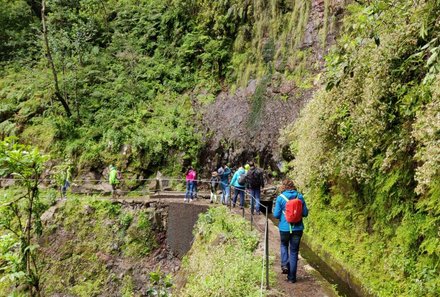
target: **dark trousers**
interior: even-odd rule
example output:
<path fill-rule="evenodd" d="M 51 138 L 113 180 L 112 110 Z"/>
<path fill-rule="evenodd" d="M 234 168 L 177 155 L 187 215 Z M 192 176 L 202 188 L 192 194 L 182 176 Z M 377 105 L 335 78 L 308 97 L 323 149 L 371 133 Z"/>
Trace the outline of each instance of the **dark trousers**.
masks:
<path fill-rule="evenodd" d="M 250 188 L 249 193 L 250 195 L 251 209 L 252 215 L 254 212 L 254 208 L 258 215 L 260 212 L 260 203 L 261 189 L 259 188 Z"/>
<path fill-rule="evenodd" d="M 304 231 L 292 231 L 292 233 L 288 232 L 280 231 L 280 237 L 281 265 L 289 267 L 288 278 L 290 280 L 296 281 L 297 267 L 298 256 L 299 252 L 300 242 L 303 232 Z"/>
<path fill-rule="evenodd" d="M 66 196 L 67 189 L 69 188 L 70 184 L 71 183 L 67 180 L 65 180 L 63 185 L 62 188 L 62 195 L 64 199 Z"/>
<path fill-rule="evenodd" d="M 244 203 L 245 189 L 243 188 L 235 188 L 234 191 L 233 205 L 236 206 L 237 196 L 240 195 L 240 206 L 243 207 L 244 207 Z"/>

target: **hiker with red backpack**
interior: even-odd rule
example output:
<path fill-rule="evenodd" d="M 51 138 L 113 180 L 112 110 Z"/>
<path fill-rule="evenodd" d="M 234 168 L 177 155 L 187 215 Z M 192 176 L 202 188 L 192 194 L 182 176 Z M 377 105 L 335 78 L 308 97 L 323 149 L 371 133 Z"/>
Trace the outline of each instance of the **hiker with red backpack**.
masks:
<path fill-rule="evenodd" d="M 298 192 L 292 180 L 287 179 L 283 181 L 280 190 L 281 194 L 277 197 L 275 207 L 273 214 L 275 218 L 279 219 L 279 223 L 278 227 L 280 232 L 281 269 L 283 274 L 287 274 L 287 281 L 291 283 L 296 283 L 297 265 L 300 242 L 304 228 L 302 218 L 308 216 L 308 210 L 302 194 Z"/>

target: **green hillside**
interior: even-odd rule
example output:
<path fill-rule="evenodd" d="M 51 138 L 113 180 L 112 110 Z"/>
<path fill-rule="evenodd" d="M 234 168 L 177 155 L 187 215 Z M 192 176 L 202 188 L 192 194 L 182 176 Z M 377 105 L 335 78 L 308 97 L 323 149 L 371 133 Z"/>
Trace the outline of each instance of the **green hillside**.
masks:
<path fill-rule="evenodd" d="M 301 84 L 310 84 L 310 78 L 300 74 L 305 71 L 306 53 L 298 51 L 294 57 L 287 54 L 299 46 L 310 9 L 310 3 L 306 1 L 288 3 L 283 1 L 190 1 L 100 1 L 94 0 L 72 1 L 46 1 L 45 20 L 48 43 L 45 43 L 40 1 L 2 0 L 1 35 L 0 100 L 2 104 L 0 115 L 1 136 L 18 135 L 22 141 L 36 145 L 57 158 L 70 158 L 78 164 L 78 171 L 101 169 L 113 162 L 137 172 L 150 174 L 160 167 L 175 173 L 186 159 L 195 162 L 206 137 L 202 137 L 199 126 L 200 107 L 212 101 L 220 90 L 247 84 L 248 79 L 261 77 L 274 69 L 274 60 L 280 61 L 279 71 Z"/>
<path fill-rule="evenodd" d="M 245 99 L 250 107 L 241 127 L 266 129 L 258 125 L 264 112 L 282 117 L 287 110 L 264 110 L 266 101 L 297 102 L 301 112 L 299 118 L 283 118 L 283 132 L 276 149 L 246 152 L 246 147 L 233 148 L 254 157 L 283 156 L 289 164 L 287 175 L 292 177 L 310 205 L 310 216 L 306 225 L 307 241 L 316 250 L 320 250 L 351 272 L 370 294 L 377 296 L 438 296 L 440 286 L 440 0 L 355 1 L 321 0 L 219 0 L 77 0 L 0 0 L 0 139 L 16 135 L 22 143 L 30 144 L 49 154 L 52 163 L 74 162 L 74 175 L 101 172 L 111 163 L 136 177 L 153 175 L 158 169 L 170 176 L 176 176 L 190 163 L 202 169 L 207 159 L 215 159 L 208 149 L 213 131 L 203 119 L 202 110 L 213 108 L 219 94 L 230 94 L 229 101 L 238 100 L 234 92 L 253 84 L 256 90 Z M 222 139 L 227 150 L 234 139 Z M 214 112 L 229 121 L 218 106 Z"/>

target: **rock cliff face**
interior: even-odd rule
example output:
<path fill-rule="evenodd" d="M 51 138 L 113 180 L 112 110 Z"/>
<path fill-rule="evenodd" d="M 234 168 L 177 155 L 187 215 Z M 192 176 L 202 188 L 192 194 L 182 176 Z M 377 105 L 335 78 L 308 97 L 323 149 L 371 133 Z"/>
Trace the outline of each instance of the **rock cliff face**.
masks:
<path fill-rule="evenodd" d="M 203 113 L 203 125 L 207 139 L 207 146 L 203 158 L 207 169 L 215 167 L 222 159 L 234 164 L 256 158 L 263 167 L 277 170 L 279 162 L 283 159 L 281 153 L 287 144 L 279 142 L 280 131 L 294 122 L 302 108 L 310 99 L 319 85 L 319 77 L 324 65 L 324 57 L 329 48 L 333 44 L 339 28 L 345 2 L 340 0 L 314 0 L 309 3 L 308 16 L 301 36 L 294 36 L 291 29 L 286 26 L 283 30 L 290 33 L 282 41 L 280 37 L 274 41 L 274 51 L 279 52 L 284 43 L 289 42 L 296 38 L 300 38 L 298 45 L 285 52 L 285 54 L 279 55 L 266 65 L 266 73 L 260 77 L 248 80 L 247 86 L 237 88 L 234 92 L 230 89 L 221 92 L 217 97 L 214 103 L 205 107 Z M 298 57 L 293 59 L 289 57 Z"/>

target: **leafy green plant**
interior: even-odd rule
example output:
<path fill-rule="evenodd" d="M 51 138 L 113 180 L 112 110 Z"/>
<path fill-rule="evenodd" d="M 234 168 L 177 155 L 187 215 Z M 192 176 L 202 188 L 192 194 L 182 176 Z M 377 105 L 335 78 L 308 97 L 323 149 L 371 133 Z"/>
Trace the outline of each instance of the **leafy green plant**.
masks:
<path fill-rule="evenodd" d="M 372 292 L 377 295 L 434 296 L 440 285 L 438 279 L 440 255 L 436 248 L 439 224 L 435 195 L 439 178 L 438 140 L 439 123 L 434 115 L 438 115 L 437 50 L 438 14 L 440 7 L 436 1 L 415 4 L 410 1 L 402 1 L 395 5 L 385 1 L 378 0 L 365 3 L 349 4 L 341 34 L 327 58 L 325 77 L 326 84 L 303 110 L 300 118 L 286 136 L 290 141 L 294 159 L 290 164 L 296 184 L 309 198 L 311 212 L 307 227 L 308 242 L 318 249 L 319 246 L 350 270 Z"/>
<path fill-rule="evenodd" d="M 161 272 L 159 268 L 157 270 L 149 273 L 149 288 L 147 291 L 147 295 L 150 296 L 166 297 L 171 296 L 172 280 L 170 275 L 166 275 Z"/>
<path fill-rule="evenodd" d="M 37 149 L 17 143 L 17 139 L 8 138 L 0 142 L 0 176 L 12 176 L 22 187 L 22 191 L 14 194 L 7 193 L 1 198 L 0 213 L 0 232 L 7 239 L 4 246 L 6 257 L 2 269 L 4 272 L 4 277 L 19 284 L 23 284 L 27 286 L 27 291 L 30 296 L 40 296 L 40 276 L 38 264 L 38 251 L 37 238 L 42 232 L 41 216 L 45 209 L 45 205 L 40 201 L 39 190 L 40 176 L 43 170 L 43 165 L 46 157 L 41 155 Z M 13 239 L 15 243 L 10 242 Z"/>
<path fill-rule="evenodd" d="M 261 266 L 261 258 L 254 254 L 258 243 L 258 236 L 254 231 L 250 231 L 249 223 L 239 216 L 231 215 L 225 207 L 210 208 L 207 213 L 200 215 L 194 233 L 196 238 L 191 250 L 183 261 L 183 273 L 188 276 L 186 285 L 177 293 L 181 296 L 260 296 Z"/>

